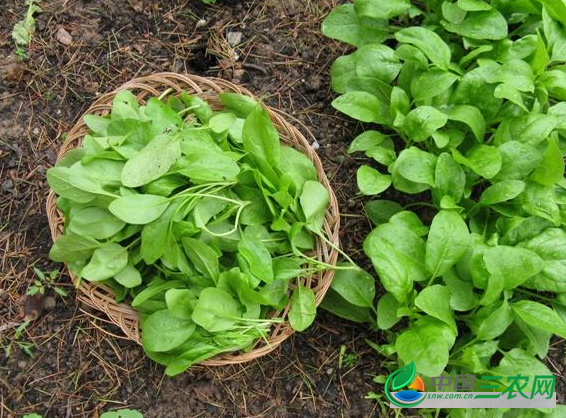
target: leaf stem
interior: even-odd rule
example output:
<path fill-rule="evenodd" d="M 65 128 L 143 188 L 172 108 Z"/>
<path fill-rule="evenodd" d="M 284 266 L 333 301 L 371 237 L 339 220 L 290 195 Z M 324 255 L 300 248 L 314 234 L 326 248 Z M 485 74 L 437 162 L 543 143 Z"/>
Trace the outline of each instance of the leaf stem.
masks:
<path fill-rule="evenodd" d="M 201 229 L 205 231 L 211 235 L 216 237 L 220 237 L 227 236 L 237 231 L 239 227 L 239 219 L 243 210 L 250 202 L 241 202 L 239 206 L 238 210 L 236 214 L 234 226 L 232 229 L 226 232 L 217 234 L 211 231 L 203 224 L 201 228 Z"/>
<path fill-rule="evenodd" d="M 161 101 L 163 98 L 170 94 L 173 90 L 173 88 L 169 87 L 163 93 L 156 98 Z"/>
<path fill-rule="evenodd" d="M 274 323 L 280 323 L 284 322 L 283 318 L 258 319 L 249 318 L 235 317 L 230 317 L 230 319 L 237 320 L 235 321 L 246 323 L 246 322 L 263 324 L 268 325 Z"/>
<path fill-rule="evenodd" d="M 242 201 L 238 201 L 233 199 L 222 196 L 217 195 L 208 193 L 187 193 L 180 197 L 206 197 L 221 200 L 238 205 L 239 205 L 243 202 Z M 178 199 L 179 195 L 173 197 L 173 199 Z"/>
<path fill-rule="evenodd" d="M 350 264 L 356 268 L 359 268 L 359 266 L 343 251 L 338 246 L 333 243 L 321 232 L 316 232 L 317 236 L 318 236 L 328 245 L 333 249 L 335 250 L 347 260 Z"/>
<path fill-rule="evenodd" d="M 188 107 L 181 110 L 182 111 L 177 112 L 178 115 L 181 116 L 189 111 L 196 109 L 200 107 L 200 105 L 194 105 L 189 107 Z"/>
<path fill-rule="evenodd" d="M 318 266 L 322 266 L 326 269 L 333 270 L 353 270 L 360 268 L 355 264 L 347 266 L 343 266 L 331 265 L 327 263 L 322 262 L 319 260 L 308 256 L 296 249 L 295 249 L 294 253 L 299 257 L 306 260 L 311 264 Z"/>
<path fill-rule="evenodd" d="M 543 296 L 525 289 L 519 288 L 515 288 L 514 291 L 522 293 L 539 299 L 545 301 L 549 303 L 557 303 L 562 306 L 566 306 L 558 301 L 559 300 L 554 300 L 550 298 Z"/>
<path fill-rule="evenodd" d="M 404 206 L 404 209 L 408 209 L 412 207 L 419 206 L 423 206 L 430 207 L 436 209 L 438 209 L 438 207 L 433 204 L 425 202 L 414 202 Z"/>
<path fill-rule="evenodd" d="M 472 345 L 478 341 L 480 339 L 477 337 L 475 337 L 467 343 L 461 346 L 452 353 L 451 352 L 450 356 L 453 356 L 469 346 Z"/>
<path fill-rule="evenodd" d="M 129 250 L 129 248 L 141 241 L 141 236 L 138 236 L 138 237 L 131 242 L 131 243 L 126 246 L 126 250 Z"/>

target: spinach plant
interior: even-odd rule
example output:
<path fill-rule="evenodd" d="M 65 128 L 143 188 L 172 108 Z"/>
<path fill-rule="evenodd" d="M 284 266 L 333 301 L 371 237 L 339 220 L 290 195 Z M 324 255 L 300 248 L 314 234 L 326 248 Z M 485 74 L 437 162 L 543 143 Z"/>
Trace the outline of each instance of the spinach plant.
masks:
<path fill-rule="evenodd" d="M 24 18 L 15 24 L 12 31 L 12 37 L 16 46 L 16 54 L 22 59 L 27 58 L 27 52 L 26 50 L 31 41 L 31 38 L 36 28 L 36 24 L 34 14 L 39 13 L 43 10 L 38 6 L 34 0 L 26 0 L 27 10 Z"/>
<path fill-rule="evenodd" d="M 566 9 L 561 1 L 460 0 L 456 1 L 360 0 L 335 8 L 322 24 L 323 33 L 358 48 L 350 54 L 338 58 L 331 67 L 332 89 L 340 95 L 331 103 L 336 109 L 357 120 L 379 126 L 381 130 L 369 129 L 351 141 L 349 153 L 363 153 L 376 163 L 359 167 L 357 181 L 362 195 L 378 195 L 390 187 L 413 196 L 411 206 L 432 208 L 435 214 L 430 225 L 423 223 L 418 215 L 395 202 L 377 199 L 366 204 L 366 213 L 376 226 L 364 242 L 364 252 L 370 257 L 385 292 L 375 305 L 365 298 L 371 280 L 340 271 L 329 296 L 340 302 L 323 305 L 338 315 L 360 322 L 367 322 L 384 332 L 389 344 L 374 347 L 387 356 L 396 355 L 400 363 L 415 362 L 420 373 L 434 377 L 444 372 L 460 374 L 551 374 L 540 360 L 547 355 L 552 335 L 566 338 L 566 181 L 563 174 L 566 143 L 566 39 Z"/>
<path fill-rule="evenodd" d="M 48 289 L 52 289 L 55 293 L 64 298 L 67 296 L 67 292 L 63 289 L 56 285 L 56 279 L 59 277 L 60 273 L 58 270 L 53 270 L 48 273 L 43 272 L 43 271 L 36 267 L 33 267 L 36 277 L 32 285 L 30 285 L 26 293 L 27 295 L 32 296 L 37 294 L 44 295 Z"/>
<path fill-rule="evenodd" d="M 20 324 L 16 329 L 13 336 L 11 338 L 7 335 L 3 335 L 0 341 L 0 347 L 3 348 L 6 358 L 10 357 L 12 353 L 14 348 L 18 348 L 24 352 L 30 357 L 33 357 L 33 349 L 35 346 L 33 342 L 25 341 L 22 338 L 25 331 L 30 324 L 30 321 L 26 320 Z"/>
<path fill-rule="evenodd" d="M 288 317 L 291 325 L 297 332 L 306 329 L 315 318 L 315 296 L 312 290 L 302 285 L 300 278 L 332 267 L 308 255 L 314 248 L 316 238 L 329 242 L 322 227 L 330 194 L 318 180 L 314 165 L 306 156 L 291 147 L 280 144 L 279 136 L 266 110 L 247 96 L 229 93 L 219 95 L 225 108 L 214 112 L 206 101 L 188 94 L 150 99 L 143 106 L 130 91 L 123 91 L 115 96 L 110 115 L 103 117 L 88 115 L 83 118 L 90 130 L 79 147 L 69 152 L 47 174 L 48 183 L 58 195 L 58 206 L 65 214 L 65 233 L 53 245 L 50 255 L 53 260 L 65 263 L 78 279 L 105 284 L 114 290 L 117 300 L 127 301 L 140 313 L 143 347 L 150 358 L 166 366 L 167 375 L 178 374 L 194 364 L 223 352 L 250 349 L 259 338 L 267 338 L 271 324 L 282 320 L 270 315 L 286 306 L 293 288 Z"/>

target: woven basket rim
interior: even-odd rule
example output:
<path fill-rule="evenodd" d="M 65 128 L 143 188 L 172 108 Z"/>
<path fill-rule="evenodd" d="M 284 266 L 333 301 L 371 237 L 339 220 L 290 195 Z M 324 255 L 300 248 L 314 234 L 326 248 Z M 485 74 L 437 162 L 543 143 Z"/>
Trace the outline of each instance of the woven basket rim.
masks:
<path fill-rule="evenodd" d="M 79 118 L 69 132 L 66 140 L 57 155 L 57 161 L 70 150 L 79 146 L 88 129 L 84 123 L 83 116 L 87 114 L 105 115 L 109 113 L 113 97 L 120 91 L 131 90 L 140 102 L 147 97 L 159 96 L 164 93 L 175 94 L 185 91 L 199 96 L 209 102 L 218 102 L 217 95 L 222 92 L 230 92 L 244 94 L 255 100 L 260 101 L 255 95 L 245 88 L 219 78 L 173 73 L 157 73 L 151 75 L 132 79 L 119 87 L 99 97 Z M 340 215 L 336 198 L 324 171 L 321 161 L 297 126 L 306 133 L 311 140 L 316 139 L 304 124 L 285 112 L 264 105 L 271 118 L 272 122 L 279 132 L 282 142 L 302 152 L 314 163 L 319 180 L 329 192 L 330 199 L 323 226 L 326 235 L 332 246 L 317 238 L 316 243 L 316 258 L 334 266 L 338 257 Z M 78 286 L 77 299 L 89 307 L 106 314 L 110 321 L 121 329 L 127 338 L 141 344 L 138 314 L 130 305 L 116 302 L 112 291 L 108 286 L 83 280 L 79 282 L 66 266 L 67 271 L 74 285 Z M 220 354 L 197 364 L 201 366 L 217 366 L 235 364 L 251 361 L 271 352 L 293 333 L 288 321 L 272 326 L 271 336 L 266 340 L 258 340 L 250 351 Z M 310 276 L 296 279 L 315 292 L 316 306 L 320 304 L 332 281 L 334 270 L 329 269 Z M 47 215 L 53 242 L 63 233 L 63 215 L 56 205 L 57 195 L 50 189 L 46 204 Z M 290 306 L 288 305 L 278 313 L 278 317 L 286 318 Z M 115 337 L 111 332 L 101 328 L 105 332 Z"/>

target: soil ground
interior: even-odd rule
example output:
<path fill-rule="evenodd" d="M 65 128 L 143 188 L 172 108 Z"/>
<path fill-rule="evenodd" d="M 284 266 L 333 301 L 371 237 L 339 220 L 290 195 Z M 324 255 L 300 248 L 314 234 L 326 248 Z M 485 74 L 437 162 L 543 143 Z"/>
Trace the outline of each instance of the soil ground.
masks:
<path fill-rule="evenodd" d="M 343 246 L 351 253 L 359 252 L 360 244 L 370 227 L 362 214 L 362 203 L 355 195 L 355 162 L 344 152 L 355 126 L 336 115 L 330 106 L 329 65 L 345 48 L 320 35 L 320 21 L 336 4 L 332 1 L 221 1 L 215 6 L 205 6 L 199 1 L 94 0 L 86 1 L 59 0 L 40 3 L 44 11 L 37 15 L 37 30 L 29 47 L 27 60 L 16 59 L 10 31 L 26 12 L 22 1 L 6 0 L 0 9 L 0 240 L 1 267 L 0 280 L 0 417 L 20 417 L 23 413 L 38 412 L 46 418 L 93 417 L 108 409 L 128 407 L 140 409 L 146 417 L 366 417 L 380 415 L 378 404 L 363 397 L 379 387 L 370 380 L 380 371 L 380 360 L 363 340 L 375 337 L 363 329 L 322 312 L 313 328 L 286 341 L 278 351 L 253 363 L 225 368 L 195 369 L 173 379 L 163 376 L 163 370 L 146 359 L 141 348 L 126 340 L 107 336 L 101 327 L 120 336 L 120 331 L 78 307 L 68 278 L 63 274 L 56 280 L 70 295 L 64 299 L 47 290 L 48 297 L 34 299 L 23 296 L 34 276 L 33 263 L 44 272 L 62 268 L 50 262 L 47 255 L 51 243 L 44 207 L 47 190 L 44 171 L 54 163 L 56 152 L 70 127 L 98 95 L 116 87 L 134 77 L 162 71 L 186 72 L 206 76 L 219 76 L 247 87 L 271 105 L 280 107 L 309 126 L 320 144 L 319 152 L 344 212 Z M 25 315 L 34 318 L 18 339 L 14 331 Z M 234 47 L 227 42 L 228 32 L 240 32 L 243 39 Z M 338 368 L 340 346 L 345 346 L 347 360 Z M 29 342 L 32 357 L 24 351 Z"/>
<path fill-rule="evenodd" d="M 62 268 L 46 257 L 51 243 L 44 206 L 48 189 L 44 171 L 54 164 L 56 153 L 70 127 L 96 97 L 135 77 L 162 71 L 186 72 L 206 76 L 218 76 L 245 86 L 271 104 L 292 114 L 308 126 L 320 144 L 319 153 L 337 195 L 343 215 L 341 236 L 344 249 L 366 268 L 368 263 L 360 252 L 361 243 L 371 228 L 363 213 L 363 200 L 356 195 L 355 168 L 360 164 L 346 153 L 347 145 L 359 127 L 334 112 L 330 106 L 329 65 L 347 48 L 320 35 L 320 22 L 339 0 L 220 0 L 216 6 L 206 6 L 196 0 L 56 0 L 40 3 L 44 11 L 37 15 L 37 29 L 24 62 L 16 58 L 11 37 L 12 26 L 26 14 L 23 1 L 3 0 L 0 14 L 0 418 L 16 417 L 36 411 L 46 418 L 95 417 L 102 411 L 126 407 L 139 409 L 147 417 L 363 417 L 388 416 L 390 410 L 364 396 L 370 391 L 380 392 L 382 387 L 372 382 L 372 377 L 381 373 L 385 360 L 375 354 L 363 339 L 379 340 L 376 334 L 322 312 L 310 330 L 292 337 L 273 353 L 249 364 L 220 368 L 196 368 L 175 378 L 164 377 L 162 368 L 150 363 L 139 346 L 120 337 L 120 330 L 108 325 L 102 317 L 77 305 L 68 277 L 62 274 L 57 277 L 58 286 L 70 293 L 65 299 L 49 290 L 46 297 L 26 298 L 24 293 L 34 278 L 33 264 L 44 272 Z M 564 372 L 564 344 L 554 345 L 548 363 L 557 373 Z M 19 337 L 16 328 L 27 317 L 32 320 Z M 243 34 L 236 46 L 230 44 L 235 32 Z M 345 355 L 339 368 L 340 348 L 345 347 Z M 117 335 L 110 338 L 102 329 Z"/>

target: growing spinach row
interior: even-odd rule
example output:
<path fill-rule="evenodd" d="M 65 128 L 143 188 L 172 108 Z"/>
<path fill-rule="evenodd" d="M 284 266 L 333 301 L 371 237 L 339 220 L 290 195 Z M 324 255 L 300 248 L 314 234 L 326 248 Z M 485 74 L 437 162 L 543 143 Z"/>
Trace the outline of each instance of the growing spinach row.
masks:
<path fill-rule="evenodd" d="M 72 273 L 81 280 L 103 283 L 113 289 L 118 300 L 129 302 L 140 314 L 143 346 L 150 359 L 167 366 L 166 373 L 174 376 L 192 365 L 223 352 L 250 349 L 258 339 L 268 338 L 271 324 L 283 321 L 269 315 L 286 307 L 293 287 L 288 316 L 291 326 L 300 332 L 314 321 L 316 307 L 314 291 L 300 284 L 299 278 L 333 267 L 308 255 L 314 250 L 317 238 L 326 241 L 323 224 L 329 199 L 328 191 L 318 180 L 314 165 L 305 155 L 288 146 L 283 146 L 266 110 L 247 96 L 229 93 L 219 95 L 225 109 L 217 113 L 201 98 L 183 93 L 180 97 L 171 96 L 166 102 L 154 97 L 142 106 L 131 92 L 123 91 L 116 95 L 109 116 L 86 115 L 84 120 L 90 130 L 79 147 L 70 151 L 46 174 L 49 184 L 59 197 L 57 203 L 65 218 L 65 233 L 53 245 L 49 255 L 54 261 L 66 262 Z"/>
<path fill-rule="evenodd" d="M 374 347 L 387 356 L 396 356 L 402 365 L 414 361 L 420 374 L 437 376 L 444 372 L 455 374 L 527 375 L 551 373 L 540 360 L 546 357 L 553 334 L 566 339 L 566 181 L 564 177 L 564 153 L 566 149 L 566 33 L 566 8 L 561 1 L 460 0 L 456 1 L 360 0 L 335 8 L 322 24 L 323 33 L 358 48 L 352 53 L 338 58 L 331 67 L 332 89 L 340 95 L 331 103 L 336 109 L 357 120 L 378 125 L 353 139 L 348 152 L 363 153 L 376 163 L 358 168 L 357 185 L 363 195 L 377 195 L 392 187 L 404 193 L 426 197 L 410 205 L 432 207 L 436 214 L 430 225 L 425 225 L 415 213 L 389 200 L 372 200 L 364 208 L 376 227 L 364 241 L 364 252 L 370 257 L 385 292 L 375 306 L 368 293 L 372 280 L 358 271 L 338 274 L 326 308 L 348 319 L 368 323 L 384 332 L 389 343 Z M 456 409 L 452 416 L 464 416 Z"/>

